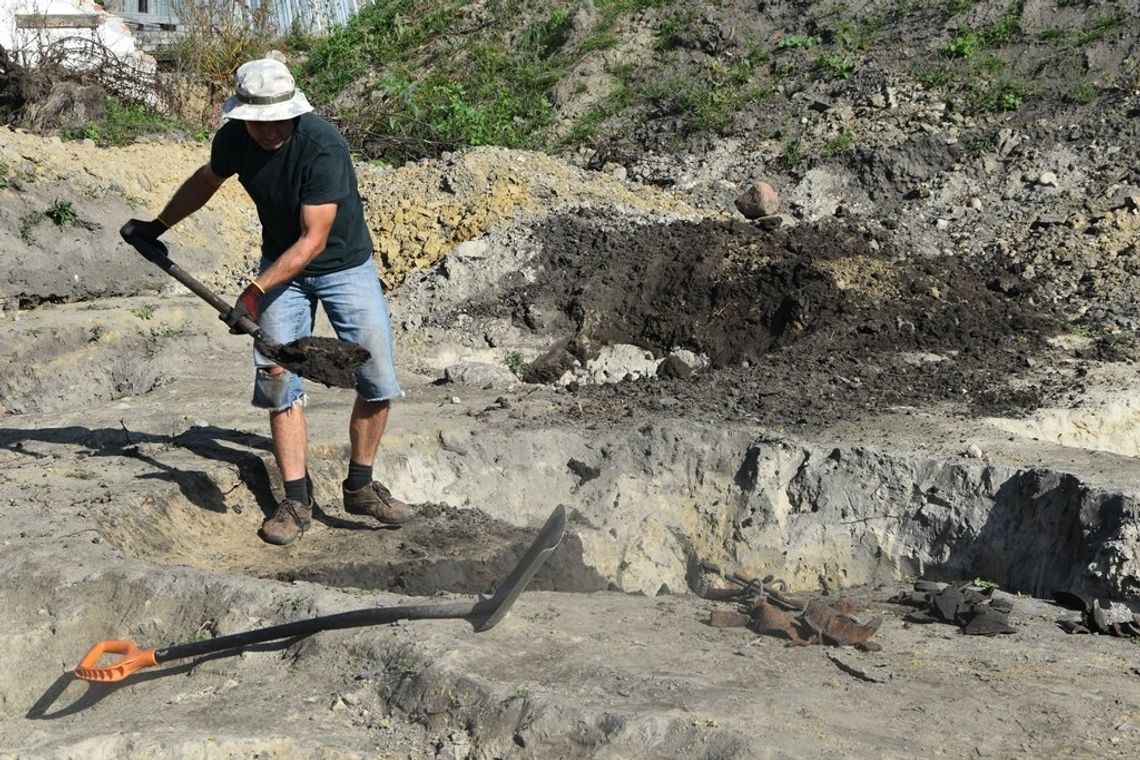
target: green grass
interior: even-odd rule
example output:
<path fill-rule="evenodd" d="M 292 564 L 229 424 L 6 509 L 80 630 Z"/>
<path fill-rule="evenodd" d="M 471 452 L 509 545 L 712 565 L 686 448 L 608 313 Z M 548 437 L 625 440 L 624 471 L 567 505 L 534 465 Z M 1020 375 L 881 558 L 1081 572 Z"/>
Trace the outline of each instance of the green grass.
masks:
<path fill-rule="evenodd" d="M 939 65 L 934 65 L 921 68 L 914 72 L 914 78 L 924 86 L 931 89 L 941 87 L 946 85 L 953 81 L 953 73 L 947 66 Z"/>
<path fill-rule="evenodd" d="M 787 140 L 783 143 L 780 158 L 781 163 L 788 169 L 793 169 L 805 161 L 807 157 L 806 149 L 801 138 L 795 137 Z"/>
<path fill-rule="evenodd" d="M 572 19 L 567 8 L 546 8 L 526 27 L 510 35 L 494 31 L 512 28 L 508 19 L 519 12 L 518 3 L 489 3 L 486 11 L 502 14 L 498 24 L 490 22 L 486 33 L 473 31 L 462 37 L 463 16 L 457 10 L 463 3 L 444 1 L 417 3 L 402 1 L 368 5 L 345 27 L 313 45 L 308 62 L 296 72 L 306 91 L 319 101 L 328 101 L 355 84 L 367 72 L 383 72 L 358 101 L 365 103 L 348 114 L 355 127 L 372 138 L 384 160 L 395 162 L 432 155 L 463 146 L 493 144 L 513 148 L 539 148 L 555 115 L 549 95 L 570 60 L 563 49 Z M 430 54 L 425 52 L 432 41 L 443 47 Z M 463 44 L 446 41 L 451 33 Z"/>
<path fill-rule="evenodd" d="M 820 56 L 815 62 L 814 69 L 827 80 L 839 80 L 849 78 L 859 63 L 858 56 L 844 49 L 840 48 Z"/>
<path fill-rule="evenodd" d="M 675 69 L 673 75 L 649 79 L 637 94 L 656 103 L 661 111 L 679 116 L 681 136 L 702 132 L 724 133 L 731 125 L 733 117 L 745 104 L 762 100 L 771 93 L 764 86 L 751 84 L 754 65 L 748 58 L 727 66 L 712 58 L 696 71 Z"/>
<path fill-rule="evenodd" d="M 24 215 L 20 219 L 19 233 L 22 240 L 26 243 L 31 244 L 34 240 L 34 230 L 45 218 L 42 211 L 34 211 Z"/>
<path fill-rule="evenodd" d="M 106 106 L 106 116 L 102 121 L 88 123 L 78 128 L 61 130 L 60 137 L 65 140 L 75 140 L 90 139 L 102 146 L 119 146 L 132 143 L 145 134 L 158 134 L 173 131 L 193 131 L 174 120 L 155 114 L 142 105 L 126 103 L 114 98 L 107 98 L 105 102 Z"/>
<path fill-rule="evenodd" d="M 964 101 L 964 110 L 973 114 L 1017 111 L 1023 106 L 1025 94 L 1023 85 L 1012 80 L 990 82 L 980 81 L 973 82 L 967 91 Z"/>
<path fill-rule="evenodd" d="M 847 152 L 853 148 L 855 144 L 855 137 L 853 133 L 847 130 L 842 130 L 840 133 L 827 142 L 824 148 L 824 155 L 831 157 L 837 156 Z"/>
<path fill-rule="evenodd" d="M 1086 79 L 1082 79 L 1073 85 L 1073 87 L 1068 96 L 1070 100 L 1078 104 L 1086 105 L 1094 101 L 1097 96 L 1097 89 L 1091 82 Z"/>
<path fill-rule="evenodd" d="M 1111 33 L 1119 29 L 1125 21 L 1125 16 L 1122 12 L 1117 14 L 1105 14 L 1096 18 L 1091 26 L 1077 34 L 1073 43 L 1075 47 L 1081 47 L 1101 40 Z"/>

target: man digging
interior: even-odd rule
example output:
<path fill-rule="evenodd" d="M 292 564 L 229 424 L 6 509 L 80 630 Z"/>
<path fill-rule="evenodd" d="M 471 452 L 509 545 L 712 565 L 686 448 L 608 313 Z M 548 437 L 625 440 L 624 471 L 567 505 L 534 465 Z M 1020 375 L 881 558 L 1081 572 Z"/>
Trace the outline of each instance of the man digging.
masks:
<path fill-rule="evenodd" d="M 255 204 L 262 227 L 262 256 L 258 275 L 242 292 L 224 320 L 233 329 L 242 316 L 252 319 L 273 342 L 286 343 L 312 335 L 316 305 L 320 303 L 339 338 L 365 347 L 372 357 L 355 374 L 356 396 L 349 423 L 350 459 L 343 487 L 344 509 L 351 514 L 368 515 L 387 525 L 403 525 L 415 512 L 372 477 L 372 465 L 387 423 L 391 399 L 402 394 L 394 369 L 389 313 L 372 256 L 373 249 L 347 144 L 336 129 L 315 114 L 285 65 L 269 58 L 246 62 L 236 71 L 236 92 L 222 105 L 223 124 L 213 138 L 210 159 L 184 182 L 153 221 L 130 220 L 123 226 L 122 236 L 154 239 L 202 207 L 229 177 L 236 175 Z M 269 543 L 284 545 L 296 540 L 310 526 L 314 507 L 306 465 L 307 428 L 303 410 L 306 398 L 300 377 L 273 363 L 255 348 L 254 406 L 268 409 L 274 452 L 286 493 L 272 516 L 263 522 L 259 534 Z"/>

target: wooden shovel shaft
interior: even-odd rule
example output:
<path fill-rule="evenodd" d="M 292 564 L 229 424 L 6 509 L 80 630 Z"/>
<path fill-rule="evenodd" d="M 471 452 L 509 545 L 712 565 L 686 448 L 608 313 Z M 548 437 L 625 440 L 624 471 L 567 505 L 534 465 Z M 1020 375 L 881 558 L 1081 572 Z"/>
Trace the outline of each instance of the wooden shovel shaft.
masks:
<path fill-rule="evenodd" d="M 222 315 L 227 315 L 233 306 L 227 302 L 170 259 L 165 245 L 160 241 L 137 237 L 133 237 L 127 241 L 146 258 L 208 303 Z M 244 315 L 237 321 L 237 326 L 242 332 L 253 336 L 260 341 L 265 341 L 258 324 Z"/>

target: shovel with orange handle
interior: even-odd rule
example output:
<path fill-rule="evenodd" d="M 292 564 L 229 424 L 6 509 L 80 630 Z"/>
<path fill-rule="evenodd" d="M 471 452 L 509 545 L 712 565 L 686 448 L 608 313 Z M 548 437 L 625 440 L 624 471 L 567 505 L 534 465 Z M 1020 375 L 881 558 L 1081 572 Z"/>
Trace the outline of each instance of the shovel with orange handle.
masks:
<path fill-rule="evenodd" d="M 321 631 L 417 619 L 470 619 L 478 632 L 489 630 L 504 618 L 512 605 L 537 571 L 561 541 L 565 530 L 565 509 L 560 504 L 553 512 L 522 559 L 493 595 L 470 602 L 455 602 L 360 609 L 228 635 L 212 639 L 160 648 L 141 649 L 133 641 L 107 640 L 95 644 L 85 655 L 75 670 L 76 678 L 97 682 L 114 682 L 122 680 L 135 671 L 179 659 L 238 649 L 253 644 L 309 635 Z M 120 659 L 102 665 L 98 662 L 106 655 L 121 655 Z"/>

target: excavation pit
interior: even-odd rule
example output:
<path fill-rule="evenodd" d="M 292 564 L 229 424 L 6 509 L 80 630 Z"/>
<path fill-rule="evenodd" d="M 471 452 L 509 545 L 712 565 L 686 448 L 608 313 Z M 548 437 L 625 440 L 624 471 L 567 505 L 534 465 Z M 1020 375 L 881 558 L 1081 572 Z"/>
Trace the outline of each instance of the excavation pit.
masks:
<path fill-rule="evenodd" d="M 1048 599 L 1058 591 L 1122 598 L 1140 591 L 1140 569 L 1135 550 L 1137 504 L 1133 497 L 1091 487 L 1070 474 L 1044 469 L 1020 469 L 971 460 L 948 461 L 892 454 L 865 447 L 827 447 L 736 429 L 715 429 L 678 421 L 586 436 L 582 431 L 537 429 L 473 436 L 462 454 L 441 445 L 420 444 L 380 465 L 394 492 L 417 504 L 420 517 L 400 529 L 387 529 L 344 513 L 337 502 L 339 469 L 312 466 L 320 508 L 310 531 L 288 548 L 269 547 L 256 538 L 257 527 L 270 507 L 231 482 L 217 485 L 227 495 L 222 509 L 206 509 L 190 500 L 184 488 L 155 499 L 148 511 L 122 515 L 104 529 L 105 539 L 129 554 L 160 563 L 188 564 L 260 577 L 419 595 L 487 592 L 508 573 L 546 515 L 560 504 L 570 513 L 567 539 L 534 581 L 534 588 L 568 592 L 612 590 L 649 595 L 703 590 L 731 571 L 758 578 L 774 574 L 799 591 L 833 590 L 916 577 L 938 580 L 983 578 L 1011 591 Z"/>

